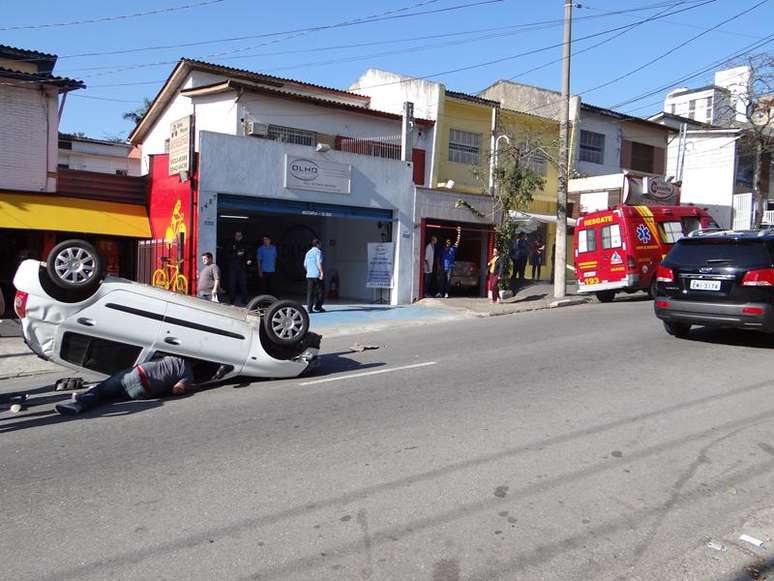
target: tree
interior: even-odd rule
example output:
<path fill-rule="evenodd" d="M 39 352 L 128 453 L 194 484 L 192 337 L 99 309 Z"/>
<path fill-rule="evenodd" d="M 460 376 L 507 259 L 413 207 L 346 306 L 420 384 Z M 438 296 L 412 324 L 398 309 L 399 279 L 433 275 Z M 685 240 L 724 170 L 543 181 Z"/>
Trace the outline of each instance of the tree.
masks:
<path fill-rule="evenodd" d="M 755 228 L 760 227 L 768 197 L 770 167 L 774 146 L 774 55 L 769 53 L 750 55 L 743 64 L 746 68 L 740 73 L 738 82 L 729 86 L 731 97 L 719 111 L 719 115 L 728 125 L 742 130 L 738 148 L 753 157 L 753 186 L 755 201 Z"/>
<path fill-rule="evenodd" d="M 139 123 L 141 119 L 145 116 L 152 103 L 152 100 L 146 97 L 143 100 L 143 105 L 135 109 L 135 110 L 123 113 L 122 118 L 126 120 L 132 121 L 135 125 Z"/>

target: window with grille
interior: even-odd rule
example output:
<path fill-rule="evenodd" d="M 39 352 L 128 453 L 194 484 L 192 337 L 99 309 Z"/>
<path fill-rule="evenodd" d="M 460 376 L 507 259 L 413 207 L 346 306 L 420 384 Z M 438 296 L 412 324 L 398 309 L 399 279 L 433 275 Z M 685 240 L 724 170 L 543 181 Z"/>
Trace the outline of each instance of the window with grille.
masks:
<path fill-rule="evenodd" d="M 482 134 L 472 133 L 456 129 L 450 129 L 449 138 L 449 161 L 452 162 L 470 165 L 479 165 Z"/>
<path fill-rule="evenodd" d="M 621 248 L 622 244 L 619 224 L 613 224 L 601 228 L 600 232 L 602 249 Z"/>
<path fill-rule="evenodd" d="M 682 224 L 678 221 L 673 222 L 664 222 L 659 224 L 661 231 L 662 238 L 665 243 L 672 244 L 676 242 L 683 237 L 683 233 Z"/>
<path fill-rule="evenodd" d="M 274 125 L 269 125 L 268 130 L 268 137 L 273 140 L 293 144 L 309 146 L 316 146 L 317 142 L 317 136 L 316 132 Z"/>
<path fill-rule="evenodd" d="M 673 116 L 676 112 L 676 104 L 674 103 L 673 102 L 670 106 L 670 111 Z"/>
<path fill-rule="evenodd" d="M 548 159 L 545 153 L 541 150 L 536 148 L 530 150 L 528 144 L 522 144 L 520 150 L 524 153 L 522 159 L 522 164 L 526 167 L 530 169 L 536 174 L 542 177 L 547 176 L 547 165 Z"/>
<path fill-rule="evenodd" d="M 688 117 L 691 119 L 695 119 L 696 111 L 696 100 L 690 100 L 689 103 L 689 110 Z"/>
<path fill-rule="evenodd" d="M 580 130 L 580 141 L 579 160 L 597 164 L 604 164 L 604 157 L 605 135 L 589 131 Z"/>
<path fill-rule="evenodd" d="M 579 253 L 596 251 L 596 229 L 587 229 L 585 230 L 581 230 L 578 235 L 578 249 Z"/>
<path fill-rule="evenodd" d="M 711 123 L 713 118 L 713 97 L 711 96 L 707 98 L 706 105 L 706 121 L 707 123 Z"/>

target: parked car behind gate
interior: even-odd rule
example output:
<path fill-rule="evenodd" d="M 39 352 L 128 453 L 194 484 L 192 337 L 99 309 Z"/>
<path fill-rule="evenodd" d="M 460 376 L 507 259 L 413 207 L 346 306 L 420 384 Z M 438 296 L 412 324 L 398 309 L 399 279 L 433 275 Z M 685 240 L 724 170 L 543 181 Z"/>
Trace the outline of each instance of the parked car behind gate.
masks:
<path fill-rule="evenodd" d="M 480 281 L 480 275 L 477 263 L 470 261 L 456 261 L 453 270 L 451 280 L 451 287 L 456 288 L 470 290 L 477 287 Z"/>
<path fill-rule="evenodd" d="M 270 297 L 256 298 L 250 310 L 224 305 L 119 278 L 105 277 L 103 260 L 88 242 L 70 240 L 55 246 L 45 263 L 35 260 L 26 260 L 19 266 L 14 279 L 16 290 L 14 309 L 21 320 L 25 344 L 42 358 L 79 370 L 88 370 L 106 375 L 164 355 L 177 355 L 198 363 L 197 368 L 204 371 L 197 381 L 209 380 L 217 372 L 219 380 L 240 375 L 270 378 L 296 377 L 316 365 L 320 342 L 320 336 L 308 332 L 309 322 L 308 315 L 302 306 L 290 301 L 278 301 Z"/>
<path fill-rule="evenodd" d="M 657 266 L 675 242 L 692 231 L 718 226 L 704 209 L 691 206 L 623 206 L 587 214 L 577 220 L 574 236 L 574 260 L 579 293 L 594 293 L 601 302 L 611 302 L 617 292 L 633 292 L 644 289 L 654 296 L 655 275 Z"/>
<path fill-rule="evenodd" d="M 734 231 L 696 232 L 678 241 L 658 268 L 657 277 L 657 295 L 654 306 L 656 316 L 662 320 L 667 333 L 680 337 L 687 335 L 692 325 L 735 328 L 774 332 L 774 230 Z"/>

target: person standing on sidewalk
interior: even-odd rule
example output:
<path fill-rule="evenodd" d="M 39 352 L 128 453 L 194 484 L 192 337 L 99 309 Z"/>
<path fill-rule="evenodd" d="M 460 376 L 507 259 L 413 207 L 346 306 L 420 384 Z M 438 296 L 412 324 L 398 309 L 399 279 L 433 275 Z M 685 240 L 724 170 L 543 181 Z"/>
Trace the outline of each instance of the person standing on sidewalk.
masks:
<path fill-rule="evenodd" d="M 436 236 L 431 236 L 430 241 L 425 247 L 424 260 L 424 294 L 426 297 L 430 297 L 434 295 L 435 286 L 434 281 L 434 272 L 436 264 L 435 255 L 438 241 Z"/>
<path fill-rule="evenodd" d="M 532 280 L 539 280 L 545 249 L 545 245 L 539 237 L 531 245 L 530 259 L 532 270 Z"/>
<path fill-rule="evenodd" d="M 517 237 L 516 246 L 516 259 L 515 264 L 518 275 L 519 282 L 522 283 L 525 279 L 525 273 L 529 255 L 529 244 L 524 232 L 520 232 Z"/>
<path fill-rule="evenodd" d="M 506 257 L 501 254 L 496 246 L 493 248 L 493 254 L 488 263 L 488 285 L 492 295 L 492 301 L 495 303 L 500 303 L 499 285 L 505 271 L 505 265 Z"/>
<path fill-rule="evenodd" d="M 72 400 L 55 405 L 55 409 L 62 415 L 75 415 L 101 405 L 115 401 L 127 400 L 152 399 L 169 395 L 183 395 L 191 389 L 194 377 L 190 364 L 181 357 L 167 356 L 156 361 L 152 361 L 121 371 L 83 392 L 73 394 Z"/>
<path fill-rule="evenodd" d="M 461 240 L 461 227 L 457 226 L 457 237 L 453 245 L 450 238 L 446 240 L 444 249 L 442 253 L 442 264 L 443 268 L 442 279 L 442 293 L 444 298 L 448 298 L 448 294 L 451 286 L 451 279 L 453 274 L 456 258 L 456 253 Z"/>
<path fill-rule="evenodd" d="M 231 304 L 238 306 L 244 306 L 247 300 L 246 275 L 247 264 L 250 262 L 247 259 L 247 250 L 243 240 L 242 232 L 238 231 L 234 233 L 234 238 L 228 252 L 228 267 L 229 283 L 228 290 L 231 296 Z"/>
<path fill-rule="evenodd" d="M 326 311 L 323 307 L 324 297 L 324 276 L 323 259 L 320 240 L 316 238 L 312 240 L 312 246 L 305 256 L 304 265 L 306 271 L 307 291 L 307 308 L 309 312 L 316 312 L 321 313 Z"/>
<path fill-rule="evenodd" d="M 212 253 L 206 252 L 202 254 L 203 269 L 202 267 L 198 273 L 197 292 L 199 297 L 217 302 L 219 302 L 219 295 L 221 292 L 221 273 L 219 267 L 214 263 Z"/>
<path fill-rule="evenodd" d="M 262 292 L 275 296 L 275 280 L 277 256 L 277 248 L 272 244 L 271 237 L 267 235 L 263 237 L 263 243 L 258 249 L 256 254 L 258 269 L 258 275 L 261 280 L 261 288 Z"/>

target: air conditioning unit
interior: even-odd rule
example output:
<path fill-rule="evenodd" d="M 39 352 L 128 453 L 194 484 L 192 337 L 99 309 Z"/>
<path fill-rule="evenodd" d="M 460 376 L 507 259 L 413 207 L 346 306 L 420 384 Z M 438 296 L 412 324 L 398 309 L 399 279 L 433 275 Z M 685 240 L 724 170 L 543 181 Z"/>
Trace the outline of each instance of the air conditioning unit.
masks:
<path fill-rule="evenodd" d="M 258 122 L 254 121 L 247 121 L 246 133 L 247 135 L 259 137 L 264 137 L 268 136 L 268 131 L 269 127 L 268 124 Z"/>

